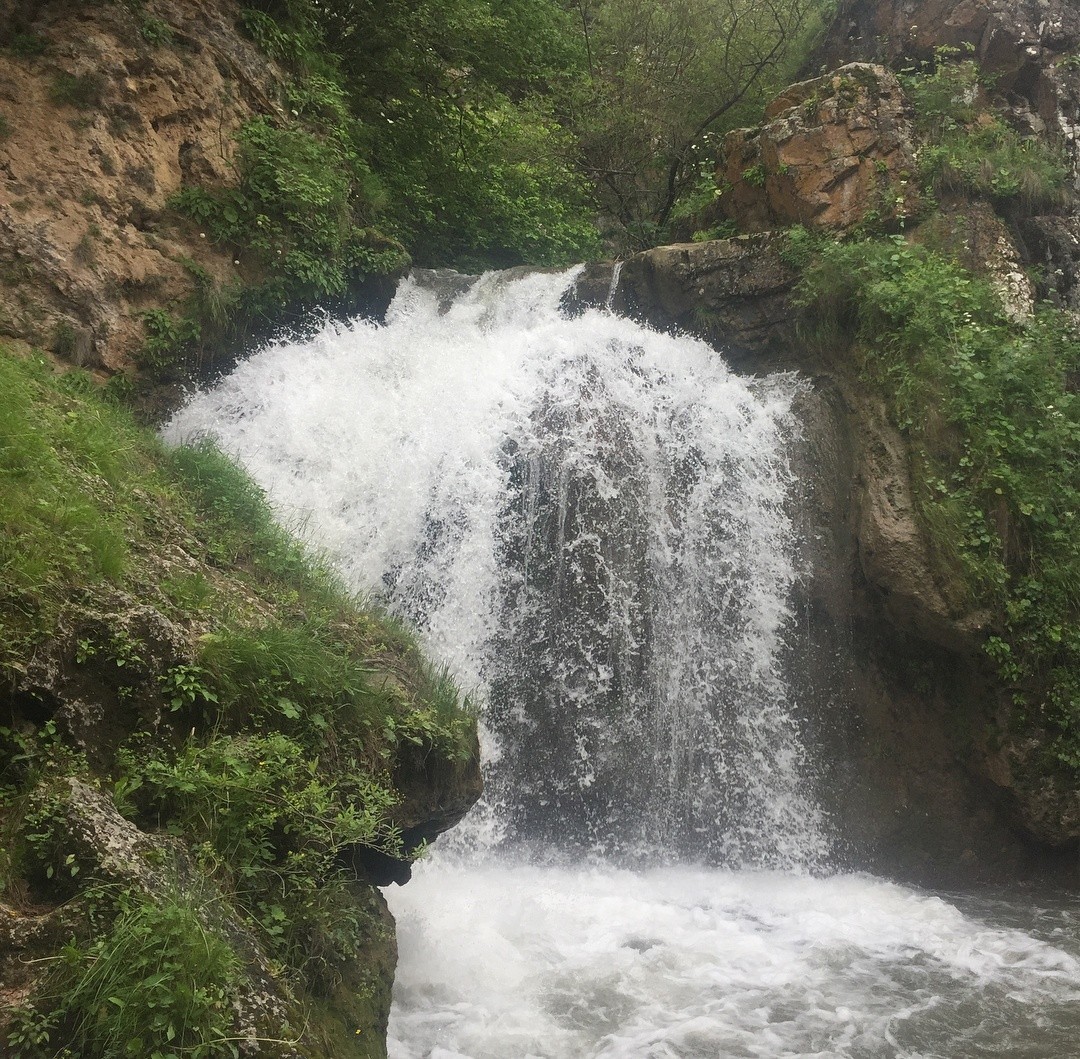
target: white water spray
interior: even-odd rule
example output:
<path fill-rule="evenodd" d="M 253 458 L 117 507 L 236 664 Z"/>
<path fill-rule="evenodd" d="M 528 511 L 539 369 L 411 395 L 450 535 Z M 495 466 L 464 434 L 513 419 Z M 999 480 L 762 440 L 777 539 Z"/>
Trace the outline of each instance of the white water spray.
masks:
<path fill-rule="evenodd" d="M 822 863 L 827 847 L 781 668 L 795 545 L 785 505 L 789 474 L 785 455 L 795 379 L 743 380 L 701 341 L 668 337 L 598 310 L 568 321 L 558 309 L 570 276 L 489 274 L 445 306 L 436 276 L 406 281 L 381 328 L 365 322 L 327 327 L 312 343 L 279 343 L 242 364 L 217 390 L 194 401 L 169 426 L 173 439 L 208 431 L 245 462 L 279 505 L 302 516 L 359 587 L 379 586 L 395 610 L 417 623 L 433 651 L 452 662 L 467 685 L 478 685 L 491 703 L 484 723 L 500 752 L 488 769 L 489 811 L 504 838 L 560 850 L 647 862 L 681 856 L 733 866 L 807 867 Z"/>

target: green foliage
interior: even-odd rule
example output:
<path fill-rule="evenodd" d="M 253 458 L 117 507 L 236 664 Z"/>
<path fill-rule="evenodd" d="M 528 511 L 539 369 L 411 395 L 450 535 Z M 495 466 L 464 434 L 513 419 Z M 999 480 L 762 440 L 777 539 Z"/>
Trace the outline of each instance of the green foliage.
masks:
<path fill-rule="evenodd" d="M 291 121 L 253 121 L 238 137 L 238 183 L 232 188 L 185 188 L 174 202 L 247 266 L 255 263 L 265 279 L 262 307 L 336 297 L 359 276 L 385 274 L 402 265 L 405 247 L 418 262 L 475 268 L 523 263 L 558 265 L 592 256 L 601 249 L 594 218 L 598 204 L 641 245 L 659 237 L 680 198 L 693 187 L 708 148 L 706 133 L 748 119 L 803 58 L 830 8 L 829 0 L 787 0 L 766 6 L 739 0 L 700 0 L 677 6 L 650 0 L 589 0 L 572 7 L 557 0 L 420 0 L 416 3 L 360 4 L 345 0 L 253 0 L 240 19 L 255 43 L 293 73 L 285 98 Z"/>
<path fill-rule="evenodd" d="M 927 189 L 937 194 L 962 191 L 1000 201 L 1017 198 L 1027 211 L 1059 204 L 1068 169 L 1062 157 L 1035 138 L 1026 138 L 978 105 L 981 91 L 979 66 L 971 60 L 956 61 L 949 49 L 939 49 L 933 72 L 907 75 L 904 82 L 915 108 L 919 133 L 924 142 L 918 153 L 919 172 Z"/>
<path fill-rule="evenodd" d="M 654 244 L 662 234 L 679 200 L 695 186 L 701 166 L 714 151 L 703 137 L 756 122 L 767 99 L 792 79 L 826 23 L 832 4 L 815 0 L 784 0 L 766 5 L 742 0 L 694 0 L 676 5 L 662 0 L 589 0 L 578 5 L 588 48 L 588 75 L 576 87 L 572 126 L 579 138 L 584 166 L 596 182 L 604 210 L 621 223 L 635 248 Z"/>
<path fill-rule="evenodd" d="M 0 564 L 7 593 L 27 593 L 34 605 L 0 611 L 0 625 L 8 636 L 31 623 L 39 610 L 53 611 L 69 588 L 120 579 L 127 565 L 128 541 L 138 534 L 143 515 L 134 499 L 132 474 L 147 466 L 154 445 L 138 432 L 123 411 L 78 397 L 88 377 L 78 372 L 54 379 L 43 362 L 19 360 L 0 354 L 0 481 Z"/>
<path fill-rule="evenodd" d="M 96 72 L 80 75 L 73 75 L 63 71 L 55 75 L 50 93 L 52 101 L 59 105 L 66 105 L 82 110 L 98 109 L 101 105 L 105 82 L 103 76 Z"/>
<path fill-rule="evenodd" d="M 1073 382 L 1080 367 L 1080 339 L 1061 312 L 1046 310 L 1024 324 L 1010 320 L 991 287 L 942 257 L 895 239 L 819 246 L 801 281 L 801 301 L 828 335 L 847 330 L 858 336 L 869 374 L 888 397 L 896 424 L 912 438 L 921 510 L 940 557 L 978 602 L 994 607 L 1001 624 L 986 646 L 1032 723 L 1049 729 L 1058 760 L 1080 768 L 1080 472 L 1074 452 L 1080 432 L 1080 397 Z"/>
<path fill-rule="evenodd" d="M 362 168 L 346 155 L 339 141 L 322 139 L 299 127 L 276 127 L 262 117 L 247 123 L 238 134 L 240 179 L 237 187 L 212 192 L 189 187 L 173 199 L 173 205 L 206 226 L 212 240 L 228 245 L 238 258 L 253 250 L 262 266 L 274 275 L 281 298 L 314 299 L 343 293 L 349 274 L 351 243 L 361 242 L 351 211 L 350 192 L 363 176 Z M 400 253 L 386 257 L 385 272 L 402 262 Z"/>
<path fill-rule="evenodd" d="M 542 265 L 557 265 L 594 256 L 600 244 L 587 210 L 589 198 L 585 181 L 573 171 L 568 159 L 572 149 L 568 136 L 539 111 L 492 97 L 486 105 L 455 114 L 456 104 L 448 103 L 436 114 L 428 101 L 413 104 L 420 120 L 432 122 L 431 136 L 441 138 L 453 123 L 461 133 L 453 147 L 444 141 L 419 164 L 403 154 L 416 148 L 411 144 L 393 143 L 401 163 L 391 187 L 396 191 L 404 208 L 395 216 L 395 223 L 430 262 L 451 261 L 470 268 L 526 262 Z M 411 128 L 413 110 L 394 119 Z M 389 132 L 387 140 L 403 135 Z"/>
<path fill-rule="evenodd" d="M 151 1055 L 158 1059 L 234 1059 L 239 1054 L 231 1034 L 231 1009 L 239 967 L 238 957 L 225 941 L 205 925 L 190 900 L 173 891 L 159 900 L 120 898 L 122 910 L 106 933 L 88 944 L 68 943 L 36 1003 L 17 1012 L 6 1041 L 11 1059 L 39 1059 L 59 1055 L 77 1055 L 86 1059 L 139 1059 Z"/>
<path fill-rule="evenodd" d="M 763 164 L 759 163 L 749 167 L 742 172 L 742 177 L 745 182 L 754 187 L 761 188 L 765 186 L 766 178 L 766 171 Z"/>
<path fill-rule="evenodd" d="M 10 855 L 5 876 L 0 882 L 1 891 L 12 881 L 16 866 L 23 874 L 36 873 L 44 880 L 54 879 L 58 860 L 67 860 L 55 832 L 57 799 L 51 788 L 52 782 L 63 775 L 85 774 L 87 766 L 84 757 L 65 744 L 54 721 L 47 721 L 35 733 L 0 726 L 0 834 L 0 846 Z"/>
<path fill-rule="evenodd" d="M 329 892 L 340 888 L 346 879 L 336 864 L 340 850 L 365 845 L 400 855 L 400 837 L 385 816 L 397 798 L 390 788 L 360 768 L 331 778 L 321 771 L 310 750 L 278 731 L 264 735 L 216 735 L 205 743 L 190 739 L 179 752 L 135 750 L 122 753 L 125 797 L 134 797 L 143 812 L 153 812 L 173 830 L 183 834 L 197 851 L 204 869 L 214 876 L 261 932 L 271 954 L 295 974 L 309 971 L 307 963 L 322 954 L 325 938 L 336 926 L 324 917 Z"/>
<path fill-rule="evenodd" d="M 139 29 L 140 36 L 151 45 L 157 47 L 171 46 L 174 42 L 174 36 L 171 26 L 166 22 L 154 16 L 144 15 L 141 21 Z"/>
<path fill-rule="evenodd" d="M 572 35 L 572 21 L 555 0 L 424 0 L 417 4 L 363 5 L 294 0 L 262 3 L 242 16 L 247 30 L 266 52 L 294 68 L 296 80 L 288 92 L 289 109 L 305 131 L 336 143 L 358 193 L 355 227 L 363 232 L 344 263 L 370 275 L 400 266 L 401 248 L 375 237 L 374 227 L 402 241 L 424 264 L 563 263 L 594 253 L 598 245 L 589 214 L 588 188 L 573 164 L 574 150 L 554 113 L 549 88 L 580 71 L 580 49 Z"/>
<path fill-rule="evenodd" d="M 12 54 L 24 58 L 33 58 L 43 55 L 48 49 L 48 40 L 42 35 L 34 32 L 25 31 L 14 33 L 8 46 Z"/>

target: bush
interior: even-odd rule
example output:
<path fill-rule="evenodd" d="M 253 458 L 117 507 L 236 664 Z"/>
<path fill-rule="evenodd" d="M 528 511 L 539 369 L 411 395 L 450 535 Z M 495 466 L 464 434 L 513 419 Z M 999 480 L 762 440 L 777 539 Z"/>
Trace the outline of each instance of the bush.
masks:
<path fill-rule="evenodd" d="M 364 271 L 391 272 L 406 261 L 402 250 L 390 244 L 371 246 L 370 233 L 357 223 L 357 191 L 364 186 L 365 168 L 334 138 L 321 138 L 299 127 L 277 127 L 263 117 L 247 123 L 238 134 L 240 178 L 237 187 L 212 191 L 188 187 L 173 198 L 173 205 L 207 227 L 211 239 L 228 246 L 240 258 L 252 251 L 270 278 L 268 293 L 283 299 L 315 301 L 344 293 L 348 281 Z M 366 247 L 373 252 L 365 258 L 361 251 Z"/>
<path fill-rule="evenodd" d="M 73 75 L 62 71 L 55 76 L 50 94 L 53 102 L 59 105 L 68 105 L 80 110 L 96 109 L 101 106 L 105 83 L 103 76 L 97 72 L 81 75 Z"/>
<path fill-rule="evenodd" d="M 905 85 L 914 105 L 918 130 L 924 142 L 919 151 L 919 170 L 927 189 L 935 193 L 964 191 L 1000 202 L 1017 198 L 1026 210 L 1059 205 L 1068 173 L 1063 157 L 1033 138 L 1024 138 L 1000 119 L 981 110 L 979 101 L 981 91 L 979 67 L 972 60 L 956 61 L 951 49 L 938 49 L 933 73 L 906 76 Z"/>

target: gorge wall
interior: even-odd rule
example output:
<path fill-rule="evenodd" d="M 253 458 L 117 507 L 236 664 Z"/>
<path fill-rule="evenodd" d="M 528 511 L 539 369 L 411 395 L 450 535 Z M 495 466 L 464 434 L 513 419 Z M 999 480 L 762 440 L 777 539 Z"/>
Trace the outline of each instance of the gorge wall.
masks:
<path fill-rule="evenodd" d="M 236 131 L 257 113 L 278 113 L 284 73 L 237 30 L 240 4 L 197 1 L 193 3 L 152 3 L 135 10 L 122 4 L 38 3 L 7 2 L 0 6 L 0 105 L 5 121 L 0 147 L 0 222 L 4 283 L 0 291 L 0 334 L 51 352 L 79 366 L 109 375 L 138 363 L 149 337 L 144 312 L 170 309 L 194 294 L 202 276 L 218 284 L 254 280 L 227 249 L 212 246 L 204 233 L 167 208 L 167 201 L 186 183 L 222 184 L 232 179 Z"/>
<path fill-rule="evenodd" d="M 889 418 L 884 396 L 868 379 L 847 335 L 814 342 L 801 330 L 810 323 L 793 294 L 799 275 L 783 231 L 791 226 L 856 237 L 880 233 L 941 247 L 992 283 L 1011 315 L 1023 320 L 1040 301 L 1076 312 L 1080 211 L 1076 164 L 1076 18 L 1064 5 L 898 5 L 848 4 L 819 54 L 825 65 L 855 57 L 913 63 L 941 44 L 970 47 L 997 79 L 994 102 L 972 96 L 973 105 L 1003 111 L 1010 126 L 1070 158 L 1071 175 L 1057 200 L 1022 202 L 947 189 L 933 202 L 918 178 L 921 141 L 911 103 L 892 71 L 871 61 L 853 62 L 789 88 L 767 107 L 763 126 L 728 134 L 718 161 L 716 199 L 694 221 L 704 230 L 719 222 L 745 230 L 737 237 L 657 248 L 623 261 L 613 306 L 656 324 L 708 336 L 744 371 L 798 370 L 814 380 L 814 394 L 807 402 L 803 462 L 809 503 L 805 539 L 814 574 L 802 602 L 809 643 L 801 662 L 815 689 L 814 728 L 834 766 L 826 783 L 857 860 L 923 879 L 970 874 L 996 876 L 1049 867 L 1075 880 L 1080 800 L 1072 774 L 1047 760 L 1041 736 L 1017 722 L 1019 711 L 982 649 L 998 617 L 970 603 L 938 561 L 913 494 L 911 445 Z M 611 266 L 589 267 L 578 289 L 581 302 L 603 304 L 611 284 Z"/>
<path fill-rule="evenodd" d="M 811 739 L 824 766 L 823 797 L 846 839 L 851 863 L 928 883 L 1033 876 L 1047 872 L 1073 878 L 1077 827 L 1074 791 L 1067 781 L 1024 767 L 1032 748 L 1010 736 L 1009 701 L 981 647 L 990 615 L 965 608 L 938 570 L 913 500 L 908 448 L 846 349 L 812 350 L 797 330 L 798 310 L 789 300 L 797 273 L 781 258 L 782 236 L 767 234 L 661 248 L 624 261 L 615 306 L 654 324 L 706 335 L 721 346 L 732 365 L 749 373 L 796 370 L 814 384 L 798 410 L 806 431 L 798 445 L 802 554 L 813 573 L 799 589 L 794 683 L 808 695 Z M 603 303 L 610 283 L 610 265 L 590 266 L 578 287 L 583 302 Z"/>

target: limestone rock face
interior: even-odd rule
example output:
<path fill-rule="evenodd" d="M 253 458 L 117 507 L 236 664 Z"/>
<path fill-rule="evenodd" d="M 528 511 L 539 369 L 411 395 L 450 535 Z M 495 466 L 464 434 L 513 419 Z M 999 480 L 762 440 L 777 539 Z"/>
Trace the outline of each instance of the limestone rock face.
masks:
<path fill-rule="evenodd" d="M 126 367 L 144 340 L 143 311 L 186 299 L 195 289 L 194 265 L 226 285 L 240 275 L 230 253 L 210 247 L 194 225 L 181 224 L 167 209 L 168 200 L 185 182 L 226 183 L 233 181 L 233 132 L 258 113 L 275 113 L 279 70 L 235 29 L 241 5 L 230 0 L 157 0 L 147 5 L 0 2 L 0 36 L 31 32 L 41 47 L 37 55 L 0 47 L 0 110 L 6 119 L 0 149 L 0 335 L 22 339 L 90 369 L 112 371 Z M 170 28 L 170 43 L 156 44 L 141 32 L 141 19 L 151 17 Z"/>
<path fill-rule="evenodd" d="M 879 223 L 898 222 L 916 213 L 919 205 L 909 104 L 895 76 L 882 66 L 854 62 L 827 75 L 791 86 L 766 108 L 766 123 L 757 129 L 732 131 L 724 140 L 718 181 L 725 190 L 717 202 L 721 214 L 748 230 L 761 230 L 797 224 L 843 232 L 871 218 Z"/>

